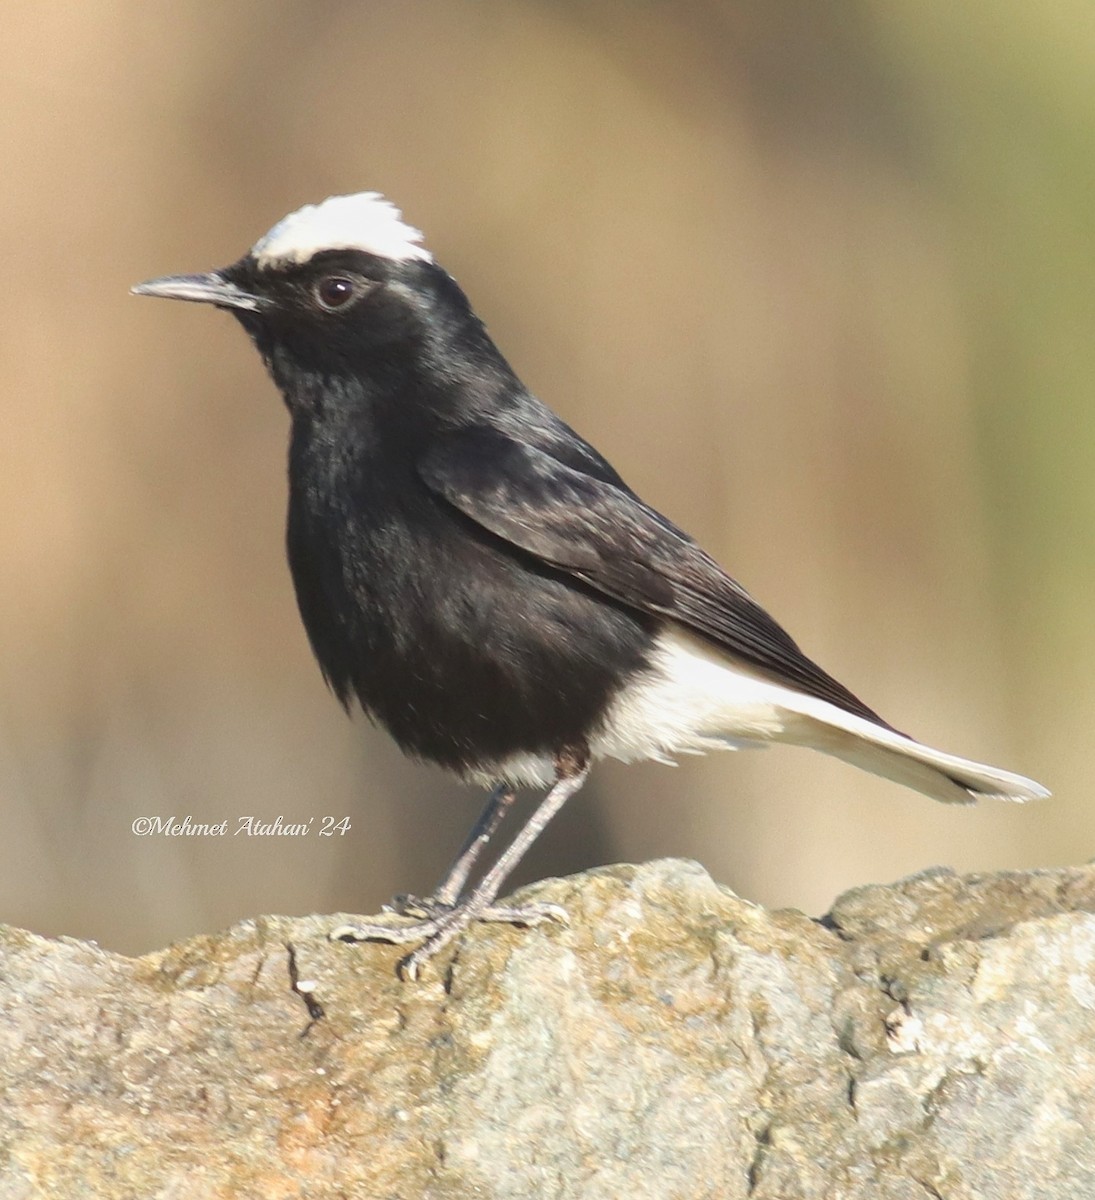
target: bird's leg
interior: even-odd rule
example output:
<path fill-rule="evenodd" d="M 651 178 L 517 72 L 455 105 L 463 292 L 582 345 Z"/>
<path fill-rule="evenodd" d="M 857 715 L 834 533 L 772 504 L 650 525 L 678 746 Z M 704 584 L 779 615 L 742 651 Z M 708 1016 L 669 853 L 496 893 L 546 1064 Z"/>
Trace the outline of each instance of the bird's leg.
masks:
<path fill-rule="evenodd" d="M 404 895 L 396 896 L 384 909 L 402 915 L 428 917 L 437 916 L 455 906 L 470 873 L 481 853 L 491 839 L 509 810 L 516 796 L 516 791 L 510 784 L 500 783 L 492 789 L 485 806 L 439 886 L 431 896 L 426 898 Z"/>
<path fill-rule="evenodd" d="M 463 890 L 469 874 L 483 850 L 494 835 L 515 799 L 516 789 L 505 783 L 499 783 L 492 791 L 486 805 L 469 834 L 464 844 L 449 869 L 442 883 L 435 893 L 433 898 L 440 904 L 451 906 L 455 904 Z"/>
<path fill-rule="evenodd" d="M 549 822 L 558 812 L 566 801 L 582 787 L 588 774 L 589 768 L 587 756 L 568 751 L 556 756 L 556 781 L 515 837 L 509 846 L 466 899 L 465 906 L 481 908 L 490 905 L 497 895 L 505 881 Z"/>
<path fill-rule="evenodd" d="M 403 978 L 416 979 L 423 965 L 447 945 L 474 920 L 489 920 L 531 926 L 553 919 L 566 921 L 565 911 L 555 905 L 539 904 L 518 907 L 496 906 L 492 904 L 504 882 L 551 819 L 583 784 L 588 774 L 588 755 L 584 750 L 560 752 L 556 757 L 556 781 L 509 846 L 479 883 L 463 900 L 444 910 L 428 912 L 404 925 L 345 925 L 332 930 L 331 939 L 355 941 L 377 940 L 400 944 L 422 939 L 422 944 L 399 965 Z M 493 797 L 453 867 L 458 869 L 480 837 L 479 828 L 494 830 L 502 817 L 491 810 L 499 806 L 503 814 L 509 804 Z"/>

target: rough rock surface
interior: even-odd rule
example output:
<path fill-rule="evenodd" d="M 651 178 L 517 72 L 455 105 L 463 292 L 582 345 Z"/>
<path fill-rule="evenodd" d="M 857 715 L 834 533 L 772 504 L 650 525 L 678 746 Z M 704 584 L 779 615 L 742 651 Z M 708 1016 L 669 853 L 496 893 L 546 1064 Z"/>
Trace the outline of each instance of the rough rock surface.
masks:
<path fill-rule="evenodd" d="M 396 948 L 329 943 L 324 934 L 341 917 L 264 918 L 136 960 L 9 929 L 0 933 L 0 1199 L 80 1197 L 435 1200 L 828 1198 L 844 1200 L 1075 1200 L 1095 1195 L 1095 868 L 965 877 L 942 870 L 845 894 L 820 923 L 794 911 L 768 911 L 735 897 L 690 862 L 664 861 L 605 869 L 527 889 L 525 895 L 566 905 L 572 925 L 523 931 L 481 925 L 417 985 L 396 979 Z"/>

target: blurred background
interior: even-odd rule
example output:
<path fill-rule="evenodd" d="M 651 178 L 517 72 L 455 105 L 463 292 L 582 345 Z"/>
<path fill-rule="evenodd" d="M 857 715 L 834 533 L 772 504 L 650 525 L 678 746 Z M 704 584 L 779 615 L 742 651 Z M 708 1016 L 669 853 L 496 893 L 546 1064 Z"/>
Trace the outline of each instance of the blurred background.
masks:
<path fill-rule="evenodd" d="M 679 767 L 602 765 L 528 858 L 519 879 L 662 855 L 693 856 L 745 897 L 820 914 L 841 889 L 945 863 L 966 871 L 1076 863 L 1095 854 L 1092 789 L 1095 641 L 1091 610 L 1095 513 L 1095 20 L 1083 0 L 957 5 L 941 0 L 599 2 L 207 0 L 13 4 L 0 83 L 3 407 L 0 475 L 0 919 L 134 953 L 259 912 L 374 911 L 394 891 L 431 889 L 479 808 L 481 796 L 403 758 L 360 714 L 351 723 L 326 691 L 300 628 L 282 548 L 287 414 L 243 332 L 222 313 L 129 297 L 133 281 L 229 263 L 286 212 L 332 193 L 378 188 L 396 201 L 457 278 L 526 382 L 607 454 L 638 492 L 696 535 L 826 667 L 893 722 L 937 746 L 1036 776 L 1057 794 L 1038 806 L 953 810 L 814 754 L 788 749 L 687 760 Z M 350 818 L 349 833 L 333 838 L 135 838 L 130 823 L 144 815 L 230 823 L 247 814 L 266 819 Z"/>

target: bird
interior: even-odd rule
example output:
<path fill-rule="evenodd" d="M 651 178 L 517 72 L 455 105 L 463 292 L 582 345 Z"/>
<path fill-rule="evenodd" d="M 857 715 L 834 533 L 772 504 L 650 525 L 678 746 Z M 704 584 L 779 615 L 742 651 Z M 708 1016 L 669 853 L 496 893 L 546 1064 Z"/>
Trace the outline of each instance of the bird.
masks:
<path fill-rule="evenodd" d="M 805 654 L 782 626 L 689 535 L 638 496 L 608 461 L 523 384 L 456 283 L 395 205 L 377 192 L 359 192 L 306 205 L 278 222 L 237 261 L 216 271 L 151 279 L 132 288 L 135 294 L 209 304 L 232 314 L 249 334 L 289 412 L 287 555 L 300 615 L 323 677 L 347 711 L 355 703 L 407 753 L 489 789 L 486 805 L 437 890 L 430 897 L 398 896 L 378 921 L 336 927 L 331 938 L 415 945 L 398 969 L 409 980 L 476 920 L 531 926 L 567 917 L 557 905 L 498 903 L 501 886 L 533 842 L 601 759 L 671 761 L 679 754 L 791 744 L 818 750 L 943 802 L 966 803 L 985 797 L 1024 802 L 1050 795 L 1032 779 L 931 748 L 893 727 Z M 545 790 L 531 815 L 474 885 L 468 881 L 522 787 Z"/>

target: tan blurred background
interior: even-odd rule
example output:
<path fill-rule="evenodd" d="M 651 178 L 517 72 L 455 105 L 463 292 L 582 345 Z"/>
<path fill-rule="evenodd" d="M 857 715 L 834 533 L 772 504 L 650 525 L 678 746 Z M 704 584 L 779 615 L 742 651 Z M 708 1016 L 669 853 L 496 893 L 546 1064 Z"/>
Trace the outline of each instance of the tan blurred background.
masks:
<path fill-rule="evenodd" d="M 401 758 L 384 735 L 344 716 L 325 690 L 298 621 L 282 549 L 286 413 L 242 332 L 223 314 L 127 296 L 142 277 L 227 264 L 287 211 L 335 192 L 377 188 L 392 196 L 461 283 L 524 379 L 612 458 L 634 487 L 702 540 L 820 661 L 893 721 L 939 746 L 1035 775 L 1057 793 L 1044 805 L 953 810 L 805 751 L 723 755 L 667 767 L 604 765 L 531 855 L 521 879 L 661 854 L 691 855 L 748 898 L 821 912 L 839 889 L 945 863 L 967 870 L 1080 862 L 1095 853 L 1091 776 L 1095 649 L 1091 612 L 1095 484 L 1095 18 L 1082 0 L 955 5 L 944 0 L 688 3 L 372 2 L 84 0 L 8 6 L 0 81 L 3 411 L 0 477 L 0 918 L 134 952 L 263 911 L 374 910 L 394 891 L 429 889 L 478 809 L 479 796 Z M 136 839 L 134 818 L 191 814 L 195 821 L 350 816 L 351 833 L 334 839 Z"/>

